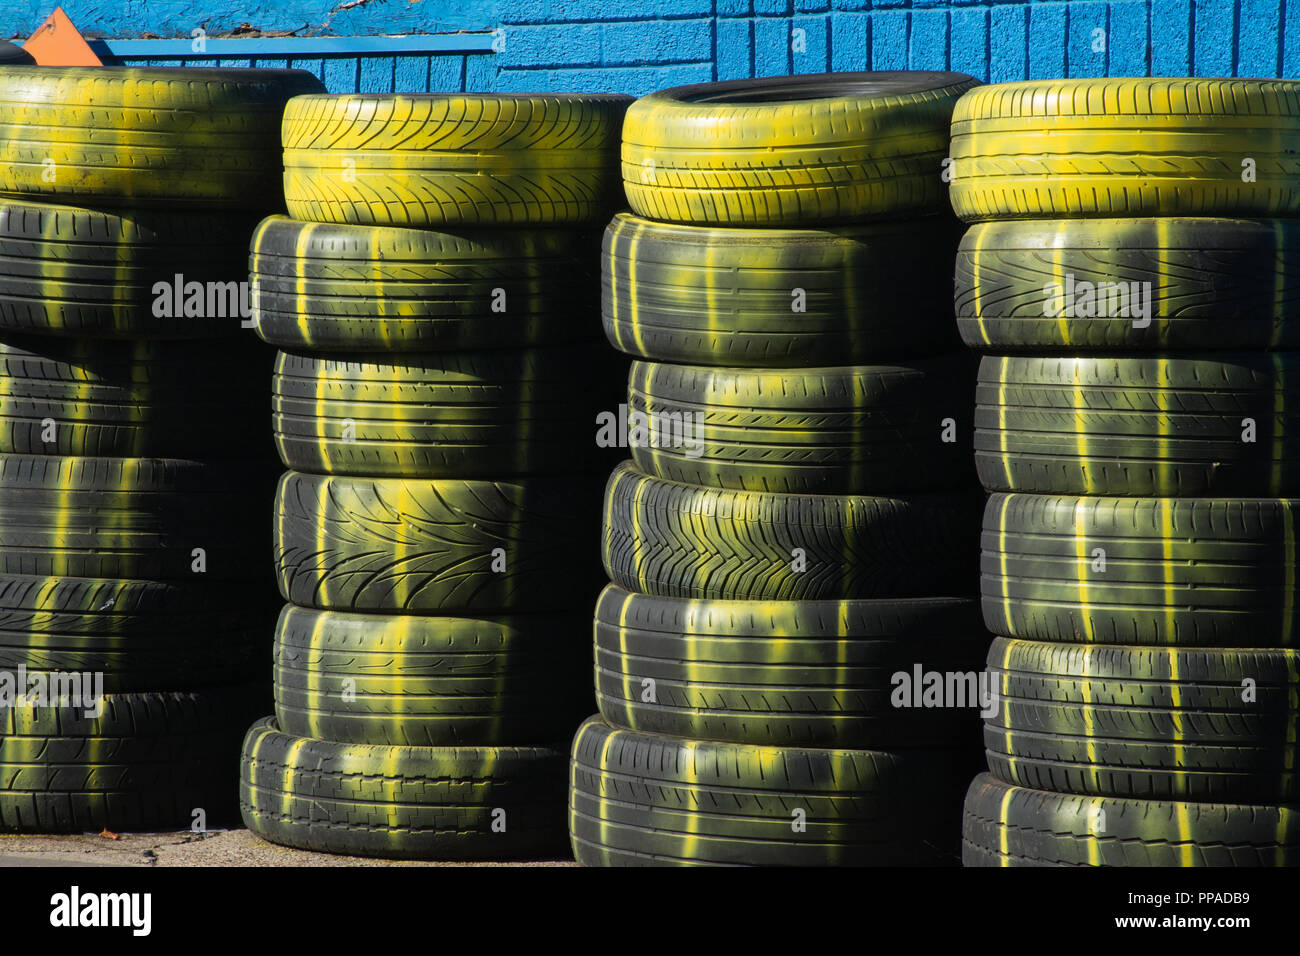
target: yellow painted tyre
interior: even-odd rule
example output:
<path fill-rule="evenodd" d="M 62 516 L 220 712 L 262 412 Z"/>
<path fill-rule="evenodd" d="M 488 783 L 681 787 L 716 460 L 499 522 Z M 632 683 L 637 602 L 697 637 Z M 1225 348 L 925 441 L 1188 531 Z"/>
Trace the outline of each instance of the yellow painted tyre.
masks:
<path fill-rule="evenodd" d="M 0 194 L 18 198 L 45 197 L 92 207 L 175 205 L 274 210 L 281 208 L 279 129 L 285 104 L 291 97 L 323 91 L 321 81 L 306 71 L 267 69 L 154 69 L 130 67 L 14 67 L 0 71 Z"/>
<path fill-rule="evenodd" d="M 1295 803 L 1300 797 L 1300 777 L 1295 770 L 1295 726 L 1300 714 L 1300 652 L 1292 650 L 1086 646 L 998 638 L 989 650 L 987 666 L 1000 695 L 997 713 L 986 718 L 984 734 L 990 773 L 1008 783 L 1057 793 L 1268 804 Z"/>
<path fill-rule="evenodd" d="M 623 130 L 622 175 L 629 205 L 640 217 L 671 222 L 728 225 L 796 226 L 945 211 L 941 162 L 948 154 L 948 127 L 957 98 L 978 81 L 961 73 L 905 71 L 814 75 L 744 80 L 676 87 L 640 98 L 628 111 Z"/>
<path fill-rule="evenodd" d="M 51 336 L 91 339 L 203 339 L 246 336 L 248 239 L 257 221 L 257 214 L 221 210 L 185 211 L 124 209 L 101 210 L 39 202 L 8 200 L 0 203 L 0 329 Z"/>
<path fill-rule="evenodd" d="M 657 222 L 620 212 L 605 230 L 601 252 L 602 317 L 607 338 L 619 351 L 652 360 L 733 367 L 788 368 L 882 361 L 958 350 L 958 342 L 951 315 L 952 258 L 963 227 L 949 215 L 821 229 L 718 228 Z"/>
<path fill-rule="evenodd" d="M 1300 400 L 1300 357 L 1290 352 L 1221 353 L 1167 356 L 1133 355 L 1066 357 L 986 356 L 981 363 L 976 393 L 974 453 L 980 480 L 988 490 L 1132 497 L 1215 495 L 1272 496 L 1300 493 L 1300 436 L 1291 433 L 1286 422 Z"/>
<path fill-rule="evenodd" d="M 252 311 L 259 337 L 275 346 L 313 351 L 395 352 L 494 349 L 595 340 L 596 240 L 576 230 L 484 229 L 449 232 L 394 227 L 305 222 L 271 215 L 258 226 L 251 240 Z"/>
<path fill-rule="evenodd" d="M 598 574 L 591 545 L 596 530 L 591 505 L 597 480 L 589 475 L 538 476 L 509 480 L 374 478 L 311 475 L 289 471 L 280 480 L 274 506 L 274 560 L 282 596 L 293 604 L 325 610 L 415 613 L 506 613 L 569 609 L 595 597 Z"/>
<path fill-rule="evenodd" d="M 547 744 L 564 739 L 591 709 L 589 613 L 530 614 L 490 617 L 332 612 L 286 605 L 278 620 L 274 654 L 276 721 L 286 733 L 345 743 L 427 746 Z"/>
<path fill-rule="evenodd" d="M 4 455 L 0 460 L 0 574 L 196 582 L 264 582 L 266 571 L 247 559 L 251 547 L 261 545 L 263 502 L 270 489 L 262 462 L 201 462 L 192 460 L 41 455 Z"/>
<path fill-rule="evenodd" d="M 238 792 L 241 816 L 248 829 L 271 842 L 313 851 L 377 857 L 464 860 L 559 859 L 565 852 L 565 755 L 558 748 L 518 746 L 425 747 L 354 744 L 298 736 L 282 731 L 273 717 L 254 722 L 244 740 Z"/>
<path fill-rule="evenodd" d="M 593 345 L 562 348 L 478 352 L 305 354 L 281 352 L 276 359 L 272 399 L 274 439 L 284 465 L 296 471 L 374 477 L 508 477 L 569 472 L 598 466 L 605 456 L 592 441 L 591 426 L 598 412 L 616 406 L 621 389 L 619 362 L 604 347 Z"/>
<path fill-rule="evenodd" d="M 285 111 L 283 133 L 286 203 L 292 217 L 317 222 L 426 226 L 453 225 L 592 224 L 605 222 L 619 203 L 616 163 L 620 128 L 630 97 L 614 95 L 380 94 L 299 96 Z"/>
<path fill-rule="evenodd" d="M 956 811 L 961 799 L 963 769 L 952 750 L 919 748 L 893 751 L 859 749 L 780 747 L 692 739 L 618 729 L 593 716 L 579 728 L 572 744 L 568 827 L 576 860 L 585 866 L 673 866 L 696 865 L 799 866 L 932 865 L 953 862 L 957 840 Z"/>
<path fill-rule="evenodd" d="M 1300 221 L 1279 219 L 1229 219 L 1198 217 L 993 221 L 974 224 L 964 233 L 956 259 L 954 308 L 964 344 L 983 351 L 1067 352 L 1250 349 L 1295 350 L 1300 344 Z"/>
<path fill-rule="evenodd" d="M 975 672 L 982 667 L 988 638 L 974 600 L 953 598 L 847 601 L 701 601 L 639 594 L 611 585 L 600 594 L 595 613 L 596 696 L 601 715 L 610 726 L 679 737 L 775 746 L 892 748 L 957 746 L 974 740 L 979 718 L 972 708 L 914 709 L 895 707 L 896 673 L 911 675 L 917 660 L 934 672 Z"/>
<path fill-rule="evenodd" d="M 891 496 L 793 494 L 723 490 L 646 476 L 629 461 L 613 471 L 606 488 L 602 560 L 612 582 L 626 590 L 667 597 L 737 600 L 830 600 L 966 594 L 972 583 L 973 545 L 981 502 L 978 493 L 965 491 Z"/>
<path fill-rule="evenodd" d="M 963 220 L 1146 216 L 1293 216 L 1300 212 L 1300 80 L 1153 78 L 1043 79 L 985 86 L 963 95 L 952 116 L 952 207 Z"/>
<path fill-rule="evenodd" d="M 1068 795 L 1010 785 L 983 773 L 973 781 L 967 793 L 962 828 L 962 863 L 968 867 L 1059 866 L 1199 867 L 1300 866 L 1300 807 L 1289 806 Z"/>
<path fill-rule="evenodd" d="M 1149 498 L 1016 494 L 992 494 L 987 502 L 981 544 L 981 593 L 986 626 L 993 633 L 1016 638 L 1064 643 L 1214 647 L 1296 647 L 1300 640 L 1297 618 L 1297 518 L 1300 500 L 1292 498 Z"/>
<path fill-rule="evenodd" d="M 647 435 L 629 435 L 633 460 L 647 474 L 690 484 L 750 491 L 825 494 L 879 494 L 945 490 L 972 486 L 970 397 L 976 365 L 968 352 L 888 364 L 759 370 L 633 362 L 627 398 L 630 419 L 647 424 Z"/>
<path fill-rule="evenodd" d="M 265 706 L 265 690 L 261 683 L 177 692 L 106 693 L 100 700 L 99 714 L 91 716 L 81 702 L 8 704 L 0 710 L 0 832 L 67 833 L 177 829 L 192 825 L 196 808 L 203 810 L 210 825 L 233 823 L 238 819 L 231 778 L 240 750 L 242 732 Z"/>

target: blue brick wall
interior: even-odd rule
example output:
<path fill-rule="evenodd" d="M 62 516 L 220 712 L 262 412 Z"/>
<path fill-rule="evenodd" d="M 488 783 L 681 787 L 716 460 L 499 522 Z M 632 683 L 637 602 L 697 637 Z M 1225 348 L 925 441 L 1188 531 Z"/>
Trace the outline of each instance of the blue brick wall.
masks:
<path fill-rule="evenodd" d="M 333 91 L 614 91 L 640 94 L 676 84 L 756 76 L 872 69 L 953 69 L 992 81 L 1064 76 L 1181 75 L 1300 76 L 1300 0 L 613 0 L 293 0 L 258 6 L 247 0 L 139 0 L 127 5 L 111 0 L 64 0 L 64 8 L 85 33 L 111 37 L 186 36 L 194 26 L 204 26 L 212 36 L 245 24 L 264 31 L 296 30 L 298 36 L 473 31 L 498 31 L 498 52 L 443 55 L 329 56 L 298 61 L 194 60 L 192 64 L 301 66 L 316 72 Z M 0 21 L 22 37 L 53 8 L 53 0 L 0 0 Z"/>

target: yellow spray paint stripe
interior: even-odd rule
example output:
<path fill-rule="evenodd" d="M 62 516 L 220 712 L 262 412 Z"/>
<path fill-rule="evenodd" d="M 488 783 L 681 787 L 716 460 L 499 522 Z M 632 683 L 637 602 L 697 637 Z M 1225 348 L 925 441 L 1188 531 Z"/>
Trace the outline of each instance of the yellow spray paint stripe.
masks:
<path fill-rule="evenodd" d="M 978 223 L 971 227 L 974 238 L 971 260 L 972 288 L 972 305 L 975 312 L 979 332 L 984 345 L 991 345 L 991 340 L 985 322 L 981 288 L 982 278 L 981 270 L 984 244 L 991 227 L 986 224 Z"/>
<path fill-rule="evenodd" d="M 1009 833 L 1010 829 L 1009 815 L 1010 803 L 1016 791 L 1014 787 L 1007 785 L 1000 803 L 998 820 L 1000 860 L 1000 867 L 1010 867 Z"/>
<path fill-rule="evenodd" d="M 1177 499 L 1163 498 L 1157 500 L 1161 523 L 1161 534 L 1163 550 L 1164 598 L 1166 621 L 1166 640 L 1172 642 L 1175 632 L 1173 541 L 1173 508 Z M 1175 766 L 1184 767 L 1185 749 L 1183 745 L 1184 733 L 1181 714 L 1181 692 L 1179 688 L 1179 668 L 1176 650 L 1171 648 L 1169 656 L 1171 704 L 1174 740 L 1173 745 Z M 1180 862 L 1181 866 L 1190 866 L 1194 864 L 1195 848 L 1191 835 L 1190 804 L 1185 800 L 1174 800 L 1174 806 L 1178 831 Z M 1176 790 L 1185 788 L 1185 779 L 1179 774 L 1174 774 Z"/>
<path fill-rule="evenodd" d="M 629 609 L 634 596 L 633 592 L 626 592 L 620 604 L 618 621 L 619 635 L 619 648 L 622 661 L 629 662 L 631 658 L 627 640 L 628 636 L 627 619 Z M 634 723 L 636 713 L 634 692 L 632 682 L 631 668 L 623 665 L 623 692 L 625 699 L 629 702 L 628 713 Z"/>
<path fill-rule="evenodd" d="M 1059 243 L 1054 243 L 1053 254 L 1053 271 L 1054 281 L 1059 284 L 1062 290 L 1062 296 L 1058 304 L 1062 308 L 1057 323 L 1062 345 L 1067 346 L 1071 345 L 1070 328 L 1066 310 L 1073 308 L 1073 303 L 1066 300 L 1064 292 L 1066 285 L 1066 278 L 1063 270 L 1064 266 L 1062 261 L 1064 252 Z M 1067 227 L 1058 222 L 1055 227 L 1057 236 Z"/>
<path fill-rule="evenodd" d="M 1008 439 L 1006 388 L 1008 380 L 1008 372 L 1010 360 L 1010 356 L 1003 356 L 1000 361 L 998 394 L 999 434 L 1001 456 L 1007 490 L 1015 491 L 1015 484 L 1011 470 L 1011 464 Z"/>
<path fill-rule="evenodd" d="M 648 354 L 643 339 L 639 311 L 639 290 L 637 286 L 637 251 L 644 226 L 639 222 L 633 226 L 632 235 L 627 245 L 626 259 L 627 265 L 627 283 L 629 320 L 636 354 L 643 355 Z"/>
<path fill-rule="evenodd" d="M 312 343 L 311 325 L 308 321 L 308 301 L 306 285 L 306 275 L 307 251 L 311 237 L 318 227 L 316 223 L 303 223 L 299 231 L 295 243 L 295 302 L 300 339 L 305 343 Z"/>
<path fill-rule="evenodd" d="M 999 516 L 999 545 L 1000 579 L 1002 594 L 1003 612 L 1009 637 L 1013 628 L 1008 562 L 1009 558 L 1007 543 L 1007 519 L 1008 511 L 1014 495 L 1006 493 L 1002 500 Z"/>
<path fill-rule="evenodd" d="M 1088 526 L 1086 511 L 1093 499 L 1080 498 L 1075 502 L 1074 513 L 1075 542 L 1080 619 L 1083 629 L 1085 642 L 1092 644 L 1095 640 L 1090 607 L 1089 578 L 1091 571 L 1091 555 L 1089 547 Z"/>

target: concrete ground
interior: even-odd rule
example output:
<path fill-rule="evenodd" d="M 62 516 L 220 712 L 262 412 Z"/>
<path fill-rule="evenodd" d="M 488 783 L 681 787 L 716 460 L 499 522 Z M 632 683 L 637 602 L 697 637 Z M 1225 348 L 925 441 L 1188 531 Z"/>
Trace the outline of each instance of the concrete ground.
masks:
<path fill-rule="evenodd" d="M 286 848 L 265 841 L 243 828 L 197 834 L 186 831 L 108 835 L 0 835 L 0 867 L 50 866 L 262 867 L 327 866 L 359 866 L 372 867 L 413 866 L 573 866 L 573 861 L 545 861 L 509 864 L 478 864 L 432 863 L 370 859 L 317 853 Z"/>

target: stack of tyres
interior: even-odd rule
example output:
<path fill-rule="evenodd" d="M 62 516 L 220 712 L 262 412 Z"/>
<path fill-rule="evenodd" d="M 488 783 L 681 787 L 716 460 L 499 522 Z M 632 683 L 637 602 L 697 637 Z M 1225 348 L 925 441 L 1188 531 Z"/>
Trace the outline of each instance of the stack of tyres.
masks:
<path fill-rule="evenodd" d="M 983 521 L 981 585 L 985 622 L 996 635 L 987 663 L 999 682 L 1003 704 L 984 730 L 989 772 L 976 778 L 967 796 L 962 857 L 968 865 L 1295 866 L 1300 860 L 1300 785 L 1295 770 L 1297 718 L 1300 714 L 1296 562 L 1300 448 L 1287 426 L 1300 371 L 1300 165 L 1300 82 L 1275 80 L 1154 78 L 1043 81 L 984 87 L 965 96 L 954 113 L 952 203 L 959 216 L 974 223 L 962 241 L 956 265 L 956 316 L 966 344 L 984 352 L 977 389 L 976 458 L 981 482 L 991 493 Z"/>
<path fill-rule="evenodd" d="M 261 347 L 240 323 L 247 240 L 258 218 L 281 206 L 278 128 L 288 98 L 320 89 L 319 81 L 300 71 L 5 67 L 0 70 L 0 784 L 0 829 L 50 832 L 192 826 L 237 819 L 230 784 L 243 727 L 260 710 L 256 636 L 270 621 L 272 581 L 243 559 L 246 552 L 264 546 L 260 499 L 273 476 L 270 444 L 253 440 L 263 404 L 256 385 Z"/>
<path fill-rule="evenodd" d="M 632 459 L 612 472 L 604 500 L 603 560 L 610 580 L 595 610 L 595 681 L 599 713 L 579 728 L 571 753 L 570 832 L 576 859 L 587 865 L 731 864 L 808 866 L 956 862 L 965 738 L 977 739 L 973 710 L 919 708 L 904 683 L 929 672 L 975 674 L 987 639 L 972 592 L 979 500 L 970 463 L 969 393 L 975 370 L 951 329 L 947 255 L 955 250 L 960 228 L 945 210 L 941 174 L 953 104 L 976 81 L 958 73 L 868 73 L 731 82 L 671 89 L 643 98 L 630 108 L 623 132 L 623 180 L 632 213 L 618 215 L 606 230 L 602 252 L 603 320 L 609 341 L 633 358 L 625 417 Z"/>
<path fill-rule="evenodd" d="M 257 229 L 250 254 L 259 336 L 279 348 L 273 381 L 274 440 L 287 469 L 274 496 L 275 567 L 285 600 L 275 643 L 275 715 L 253 725 L 245 740 L 239 798 L 245 824 L 268 840 L 309 850 L 373 856 L 445 859 L 513 859 L 561 855 L 565 845 L 565 740 L 591 704 L 583 666 L 586 615 L 600 578 L 590 545 L 597 535 L 600 468 L 590 436 L 606 373 L 596 344 L 595 225 L 609 218 L 617 192 L 617 136 L 629 98 L 615 96 L 347 95 L 299 97 L 289 104 L 284 123 L 285 191 L 290 218 L 271 216 Z"/>

